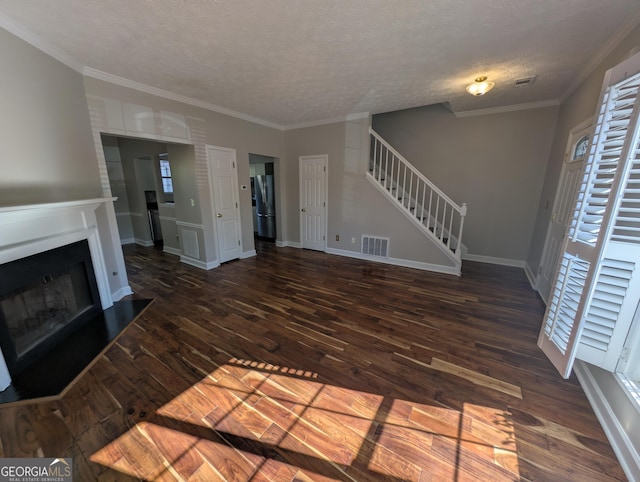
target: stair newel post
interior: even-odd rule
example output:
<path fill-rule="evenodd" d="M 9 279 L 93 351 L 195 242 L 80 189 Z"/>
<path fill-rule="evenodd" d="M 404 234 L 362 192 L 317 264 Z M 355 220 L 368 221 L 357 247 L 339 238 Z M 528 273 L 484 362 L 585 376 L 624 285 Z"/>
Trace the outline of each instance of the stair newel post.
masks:
<path fill-rule="evenodd" d="M 462 237 L 464 221 L 466 216 L 467 210 L 467 204 L 463 203 L 460 210 L 460 223 L 456 249 L 455 254 L 460 260 L 462 252 L 461 254 Z"/>

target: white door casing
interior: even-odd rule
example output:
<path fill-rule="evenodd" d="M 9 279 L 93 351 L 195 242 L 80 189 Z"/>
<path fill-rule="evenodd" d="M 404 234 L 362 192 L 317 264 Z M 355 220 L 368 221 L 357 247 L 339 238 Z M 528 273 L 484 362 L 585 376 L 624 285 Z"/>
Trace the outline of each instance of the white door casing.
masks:
<path fill-rule="evenodd" d="M 326 250 L 327 196 L 327 173 L 328 155 L 318 155 L 316 156 L 303 156 L 299 158 L 300 186 L 300 236 L 302 248 L 322 251 Z"/>
<path fill-rule="evenodd" d="M 566 150 L 559 184 L 554 199 L 551 216 L 536 281 L 536 289 L 547 304 L 557 266 L 560 250 L 567 228 L 572 216 L 577 186 L 585 155 L 576 155 L 576 145 L 586 136 L 591 137 L 593 119 L 589 119 L 572 130 L 569 137 Z"/>
<path fill-rule="evenodd" d="M 240 212 L 239 207 L 238 182 L 235 149 L 207 145 L 207 155 L 210 187 L 212 194 L 214 223 L 215 227 L 219 261 L 222 263 L 240 257 L 242 253 Z"/>

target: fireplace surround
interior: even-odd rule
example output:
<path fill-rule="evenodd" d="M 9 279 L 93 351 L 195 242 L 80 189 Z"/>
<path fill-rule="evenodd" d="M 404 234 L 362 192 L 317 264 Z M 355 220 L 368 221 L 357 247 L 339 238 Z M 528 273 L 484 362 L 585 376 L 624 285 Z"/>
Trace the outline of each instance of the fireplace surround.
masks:
<path fill-rule="evenodd" d="M 51 348 L 61 343 L 71 333 L 102 311 L 88 242 L 83 240 L 34 255 L 0 265 L 0 345 L 10 374 L 15 375 L 39 358 Z"/>
<path fill-rule="evenodd" d="M 107 202 L 113 202 L 114 198 L 99 198 L 94 199 L 42 204 L 0 207 L 0 266 L 79 242 L 87 243 L 89 250 L 89 260 L 93 270 L 96 285 L 89 289 L 99 298 L 96 304 L 99 310 L 105 310 L 113 305 L 112 297 L 100 239 L 99 225 L 96 212 Z M 3 348 L 0 352 L 0 391 L 11 385 L 11 377 L 6 358 L 13 365 L 12 355 L 5 356 Z M 60 282 L 68 287 L 79 274 L 68 274 L 71 278 Z M 43 297 L 46 291 L 35 291 Z M 19 310 L 14 304 L 12 309 Z"/>

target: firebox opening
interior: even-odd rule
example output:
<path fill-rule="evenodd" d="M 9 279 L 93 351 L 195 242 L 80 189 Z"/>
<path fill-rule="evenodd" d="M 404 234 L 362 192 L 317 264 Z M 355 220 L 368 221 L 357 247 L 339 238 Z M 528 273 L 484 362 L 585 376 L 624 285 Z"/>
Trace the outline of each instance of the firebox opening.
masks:
<path fill-rule="evenodd" d="M 65 338 L 102 311 L 88 242 L 84 240 L 4 264 L 0 266 L 0 345 L 11 374 L 16 375 L 25 368 L 58 344 L 64 343 Z"/>

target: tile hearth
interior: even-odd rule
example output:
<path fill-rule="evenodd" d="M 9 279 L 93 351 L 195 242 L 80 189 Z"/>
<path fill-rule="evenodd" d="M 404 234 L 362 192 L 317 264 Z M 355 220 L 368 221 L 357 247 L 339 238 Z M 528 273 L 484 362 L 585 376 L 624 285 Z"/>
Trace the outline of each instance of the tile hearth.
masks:
<path fill-rule="evenodd" d="M 61 398 L 67 390 L 117 339 L 132 322 L 147 309 L 153 300 L 145 299 L 132 299 L 118 301 L 69 336 L 65 341 L 13 377 L 13 382 L 6 390 L 0 393 L 0 404 L 19 404 Z"/>

